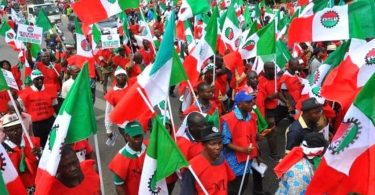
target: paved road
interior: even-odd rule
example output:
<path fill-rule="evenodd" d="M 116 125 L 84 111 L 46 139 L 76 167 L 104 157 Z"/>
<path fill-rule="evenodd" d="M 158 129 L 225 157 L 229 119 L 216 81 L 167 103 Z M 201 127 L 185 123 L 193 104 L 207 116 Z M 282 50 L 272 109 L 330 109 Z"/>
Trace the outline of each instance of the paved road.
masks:
<path fill-rule="evenodd" d="M 103 98 L 102 85 L 97 85 L 95 108 L 96 117 L 99 129 L 98 134 L 101 161 L 101 165 L 103 172 L 103 178 L 105 189 L 106 194 L 115 194 L 115 190 L 112 181 L 112 175 L 107 168 L 108 164 L 116 153 L 124 144 L 122 138 L 118 137 L 115 147 L 109 147 L 105 144 L 106 138 L 104 124 L 104 114 L 105 102 Z M 274 193 L 277 187 L 278 183 L 274 174 L 272 170 L 276 163 L 268 157 L 268 148 L 265 141 L 260 141 L 260 147 L 262 152 L 262 156 L 266 163 L 269 167 L 264 177 L 263 184 L 265 190 L 269 192 Z M 9 48 L 4 41 L 4 39 L 0 36 L 0 60 L 8 59 L 12 64 L 17 63 L 17 57 L 18 53 L 11 50 Z M 278 130 L 279 146 L 280 152 L 282 151 L 284 143 L 284 135 L 286 124 L 283 124 L 281 128 Z M 68 41 L 72 41 L 72 36 L 67 30 L 67 19 L 65 16 L 63 19 L 63 24 L 62 28 Z M 173 109 L 174 115 L 177 116 L 178 103 L 176 98 L 171 97 L 171 101 Z M 245 194 L 251 194 L 252 188 L 252 179 L 250 179 L 248 187 Z M 172 194 L 178 194 L 180 189 L 179 185 L 177 184 Z M 179 118 L 175 117 L 176 125 L 180 124 Z"/>

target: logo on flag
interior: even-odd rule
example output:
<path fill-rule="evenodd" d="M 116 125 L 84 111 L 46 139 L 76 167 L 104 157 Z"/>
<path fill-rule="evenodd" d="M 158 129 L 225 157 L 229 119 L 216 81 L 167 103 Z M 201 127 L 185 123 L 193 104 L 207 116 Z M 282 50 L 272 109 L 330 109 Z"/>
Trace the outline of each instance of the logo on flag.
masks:
<path fill-rule="evenodd" d="M 314 95 L 320 98 L 322 98 L 320 94 L 321 90 L 321 87 L 313 87 L 315 88 L 311 88 L 313 89 L 311 90 Z"/>
<path fill-rule="evenodd" d="M 34 29 L 32 26 L 28 26 L 30 27 L 27 27 L 27 31 L 30 33 L 31 33 L 35 30 Z"/>
<path fill-rule="evenodd" d="M 188 8 L 184 7 L 180 9 L 180 14 L 183 14 L 187 9 Z"/>
<path fill-rule="evenodd" d="M 10 32 L 6 34 L 7 38 L 9 39 L 13 39 L 14 38 L 14 34 L 11 32 Z"/>
<path fill-rule="evenodd" d="M 375 48 L 374 48 L 370 50 L 365 57 L 366 64 L 369 65 L 375 65 Z"/>
<path fill-rule="evenodd" d="M 53 151 L 52 150 L 56 137 L 56 131 L 58 130 L 59 126 L 58 124 L 54 124 L 52 128 L 51 127 L 51 131 L 48 140 L 49 138 L 48 142 L 49 146 L 48 145 L 49 149 L 49 150 Z"/>
<path fill-rule="evenodd" d="M 321 21 L 322 25 L 326 28 L 332 28 L 338 24 L 340 18 L 339 17 L 338 13 L 334 11 L 328 11 L 321 16 Z"/>
<path fill-rule="evenodd" d="M 148 185 L 148 189 L 150 193 L 151 191 L 151 194 L 156 195 L 158 195 L 160 193 L 161 189 L 159 186 L 154 187 L 152 184 L 153 183 L 152 181 L 154 178 L 156 170 L 155 172 L 154 170 L 154 174 L 149 178 Z"/>
<path fill-rule="evenodd" d="M 232 28 L 228 27 L 225 29 L 225 37 L 230 40 L 232 40 L 234 37 L 234 33 Z"/>
<path fill-rule="evenodd" d="M 6 166 L 4 154 L 2 153 L 0 153 L 0 169 L 1 171 L 5 171 L 5 166 Z"/>
<path fill-rule="evenodd" d="M 249 40 L 249 42 L 248 40 L 242 48 L 243 49 L 248 51 L 252 51 L 254 49 L 255 45 L 255 41 L 253 40 Z"/>
<path fill-rule="evenodd" d="M 186 39 L 189 44 L 193 41 L 193 37 L 190 35 L 186 35 Z"/>
<path fill-rule="evenodd" d="M 242 37 L 240 35 L 240 37 L 236 39 L 234 43 L 236 45 L 234 46 L 238 48 L 242 41 Z"/>
<path fill-rule="evenodd" d="M 109 3 L 113 4 L 118 0 L 107 0 Z"/>
<path fill-rule="evenodd" d="M 337 131 L 338 132 L 345 132 L 341 137 L 336 140 L 332 141 L 332 142 L 328 148 L 332 155 L 338 154 L 343 151 L 357 140 L 362 128 L 359 120 L 354 118 L 350 118 L 345 122 L 342 123 Z"/>
<path fill-rule="evenodd" d="M 112 36 L 110 35 L 108 35 L 107 38 L 108 40 L 112 40 Z"/>
<path fill-rule="evenodd" d="M 86 40 L 82 40 L 80 46 L 81 44 L 81 48 L 85 51 L 90 51 L 90 49 L 88 41 L 85 39 Z"/>
<path fill-rule="evenodd" d="M 310 75 L 308 80 L 310 85 L 316 84 L 317 80 L 318 81 L 320 77 L 320 71 L 317 69 L 314 74 Z"/>

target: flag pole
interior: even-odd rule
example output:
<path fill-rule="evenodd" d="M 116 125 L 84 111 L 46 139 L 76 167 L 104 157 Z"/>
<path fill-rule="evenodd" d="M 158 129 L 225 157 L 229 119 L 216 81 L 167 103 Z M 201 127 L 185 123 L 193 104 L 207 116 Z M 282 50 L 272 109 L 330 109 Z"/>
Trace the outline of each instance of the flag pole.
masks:
<path fill-rule="evenodd" d="M 203 112 L 197 97 L 195 93 L 191 83 L 189 79 L 187 81 L 190 89 L 196 102 L 198 106 L 199 110 L 200 113 L 204 113 Z"/>
<path fill-rule="evenodd" d="M 245 177 L 247 168 L 250 160 L 250 156 L 248 153 L 245 165 L 245 167 L 241 181 L 240 187 L 238 193 L 238 195 L 241 195 L 241 192 L 242 190 Z M 250 143 L 249 147 L 252 147 L 252 143 Z"/>
<path fill-rule="evenodd" d="M 190 164 L 188 167 L 188 168 L 192 174 L 198 184 L 204 193 L 205 195 L 209 195 L 207 191 L 198 177 L 192 168 Z"/>
<path fill-rule="evenodd" d="M 99 149 L 97 134 L 95 134 L 94 137 L 94 142 L 96 154 L 98 169 L 99 174 L 100 178 L 101 194 L 104 195 L 105 195 L 105 190 L 104 186 L 102 170 L 101 165 L 101 161 Z"/>
<path fill-rule="evenodd" d="M 21 126 L 26 137 L 29 143 L 31 148 L 33 149 L 34 148 L 34 144 L 32 142 L 29 134 L 26 128 L 22 119 L 22 117 L 20 113 L 13 97 L 9 89 L 7 91 L 13 105 L 16 113 L 19 119 L 20 119 L 21 125 Z"/>
<path fill-rule="evenodd" d="M 137 89 L 138 93 L 139 93 L 146 104 L 148 108 L 149 108 L 152 113 L 155 113 L 155 111 L 146 97 L 139 87 L 137 87 Z"/>
<path fill-rule="evenodd" d="M 174 122 L 173 118 L 174 120 L 173 116 L 170 102 L 170 98 L 168 97 L 167 99 L 168 107 L 170 115 L 173 133 L 173 136 L 175 141 L 177 140 L 176 137 L 176 131 Z"/>
<path fill-rule="evenodd" d="M 214 55 L 213 66 L 214 64 L 213 71 L 213 83 L 212 81 L 211 86 L 215 86 L 216 74 L 216 54 Z"/>

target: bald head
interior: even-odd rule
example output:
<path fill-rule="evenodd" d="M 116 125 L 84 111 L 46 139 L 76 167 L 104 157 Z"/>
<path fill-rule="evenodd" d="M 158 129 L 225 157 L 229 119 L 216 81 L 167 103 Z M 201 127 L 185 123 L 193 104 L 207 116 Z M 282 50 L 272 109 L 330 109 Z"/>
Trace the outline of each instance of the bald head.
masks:
<path fill-rule="evenodd" d="M 205 118 L 201 113 L 197 112 L 193 112 L 189 114 L 187 118 L 187 123 L 188 129 L 190 133 L 196 140 L 200 140 L 202 130 L 207 126 L 207 122 Z"/>

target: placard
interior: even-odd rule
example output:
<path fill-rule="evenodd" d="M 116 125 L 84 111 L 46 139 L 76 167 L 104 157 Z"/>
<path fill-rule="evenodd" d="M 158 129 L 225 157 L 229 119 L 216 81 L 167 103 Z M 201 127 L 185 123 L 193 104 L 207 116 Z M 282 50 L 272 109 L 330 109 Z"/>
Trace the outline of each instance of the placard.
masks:
<path fill-rule="evenodd" d="M 31 26 L 22 24 L 18 24 L 17 36 L 17 40 L 24 42 L 37 44 L 41 45 L 43 37 L 43 32 L 42 28 L 35 26 Z"/>
<path fill-rule="evenodd" d="M 103 49 L 108 48 L 116 48 L 120 47 L 120 41 L 119 34 L 111 34 L 107 35 L 102 35 L 101 38 L 102 47 Z"/>

